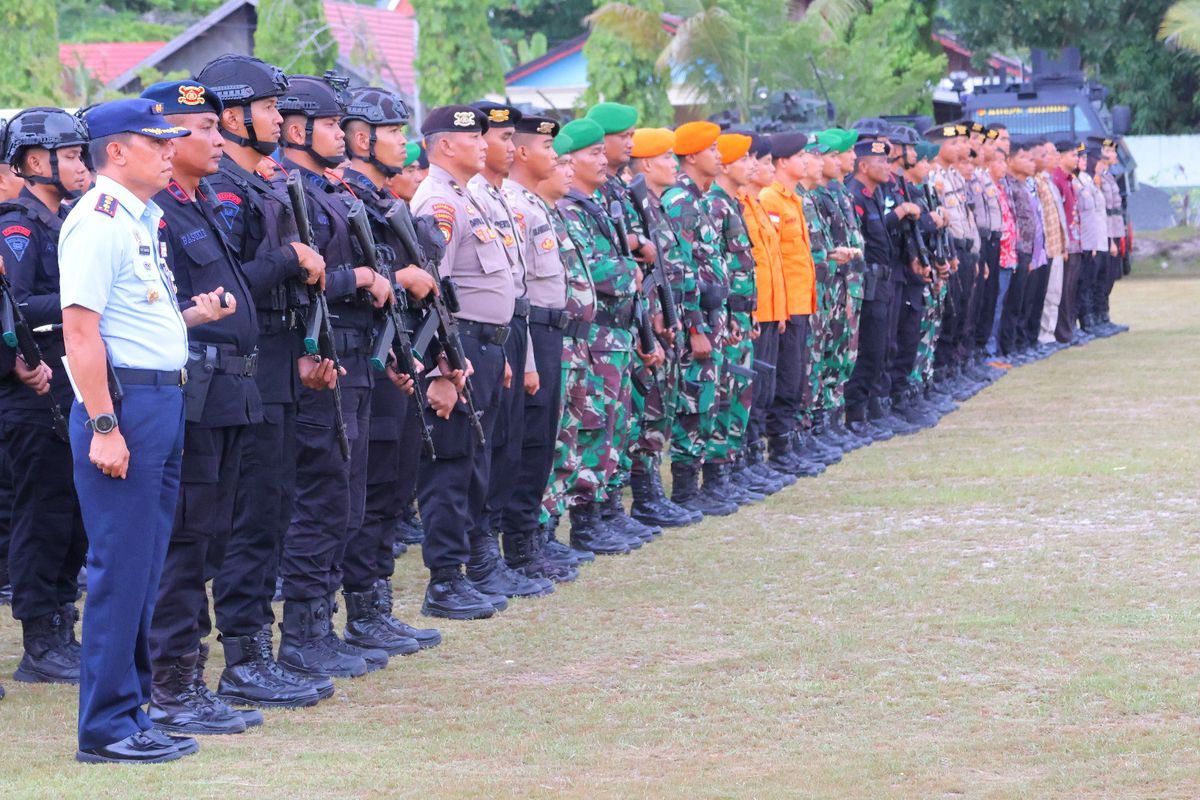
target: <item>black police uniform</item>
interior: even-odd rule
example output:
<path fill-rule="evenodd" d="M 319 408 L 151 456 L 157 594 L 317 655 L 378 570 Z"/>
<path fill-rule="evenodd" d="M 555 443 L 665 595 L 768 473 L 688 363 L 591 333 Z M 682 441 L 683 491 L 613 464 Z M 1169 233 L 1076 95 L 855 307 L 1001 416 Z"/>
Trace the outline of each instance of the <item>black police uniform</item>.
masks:
<path fill-rule="evenodd" d="M 151 634 L 151 651 L 157 685 L 160 669 L 195 651 L 211 627 L 205 583 L 209 547 L 222 548 L 232 529 L 235 496 L 242 471 L 242 455 L 247 427 L 262 420 L 261 400 L 255 378 L 258 317 L 236 253 L 225 239 L 213 205 L 216 198 L 198 192 L 195 201 L 174 181 L 154 198 L 164 211 L 160 234 L 175 275 L 176 293 L 182 310 L 192 306 L 191 297 L 222 287 L 237 300 L 235 314 L 189 329 L 188 383 L 184 386 L 186 423 L 180 498 L 159 589 Z"/>
<path fill-rule="evenodd" d="M 894 212 L 887 210 L 885 194 L 881 185 L 868 195 L 863 184 L 856 177 L 846 183 L 861 223 L 864 242 L 864 300 L 860 316 L 858 360 L 845 388 L 847 420 L 864 421 L 867 404 L 877 387 L 884 365 L 888 339 L 888 326 L 892 292 L 891 275 L 896 258 L 896 244 L 890 232 L 899 225 Z"/>
<path fill-rule="evenodd" d="M 394 571 L 393 545 L 396 538 L 396 528 L 405 507 L 404 501 L 415 491 L 422 439 L 417 416 L 409 395 L 386 379 L 376 380 L 371 393 L 371 406 L 363 520 L 361 526 L 351 535 L 342 564 L 344 586 L 347 593 L 369 592 L 378 580 L 390 578 Z M 399 255 L 401 248 L 390 228 L 381 222 L 392 202 L 400 202 L 384 190 L 378 189 L 366 176 L 348 168 L 343 174 L 344 188 L 351 199 L 361 199 L 368 210 L 380 260 L 394 272 L 406 266 Z"/>
<path fill-rule="evenodd" d="M 0 444 L 12 486 L 11 533 L 8 555 L 13 592 L 13 616 L 25 624 L 27 641 L 32 626 L 53 637 L 52 626 L 73 626 L 78 573 L 85 560 L 87 545 L 81 514 L 74 488 L 72 458 L 68 443 L 56 434 L 50 404 L 55 403 L 62 409 L 69 409 L 74 396 L 61 361 L 64 353 L 59 296 L 58 238 L 65 214 L 52 212 L 26 187 L 15 200 L 0 205 L 0 248 L 13 294 L 32 329 L 55 325 L 53 330 L 34 334 L 45 361 L 52 369 L 51 400 L 26 387 L 13 371 L 0 378 Z"/>
<path fill-rule="evenodd" d="M 217 626 L 225 636 L 250 636 L 275 622 L 271 604 L 278 572 L 278 552 L 291 517 L 296 465 L 295 419 L 299 386 L 297 360 L 304 354 L 300 321 L 308 302 L 295 249 L 284 243 L 295 235 L 285 198 L 261 176 L 246 171 L 226 155 L 217 174 L 207 179 L 216 196 L 218 222 L 222 222 L 250 290 L 258 324 L 256 381 L 262 404 L 262 421 L 246 430 L 242 458 L 242 477 L 235 494 L 233 530 L 223 553 L 209 552 Z"/>
<path fill-rule="evenodd" d="M 893 302 L 892 316 L 896 321 L 894 350 L 890 352 L 887 372 L 888 395 L 895 401 L 899 401 L 909 389 L 909 377 L 914 366 L 921 333 L 920 326 L 924 313 L 924 290 L 928 283 L 910 269 L 913 261 L 919 262 L 920 244 L 914 237 L 927 237 L 931 235 L 933 224 L 919 195 L 907 181 L 901 178 L 895 183 L 896 195 L 898 202 L 910 202 L 920 207 L 923 213 L 909 225 L 897 226 L 901 233 L 899 245 L 898 260 L 893 269 Z"/>
<path fill-rule="evenodd" d="M 361 528 L 364 510 L 371 391 L 374 381 L 368 362 L 375 317 L 373 307 L 356 286 L 354 269 L 364 262 L 351 236 L 347 220 L 348 209 L 337 188 L 323 176 L 308 170 L 285 158 L 282 163 L 287 173 L 299 169 L 309 205 L 315 247 L 326 260 L 326 295 L 332 320 L 334 344 L 346 373 L 340 379 L 342 408 L 351 452 L 350 462 L 342 461 L 334 427 L 334 393 L 300 387 L 297 421 L 298 463 L 293 515 L 284 543 L 280 570 L 285 602 L 330 598 L 342 583 L 342 564 L 350 533 Z M 277 175 L 275 181 L 279 186 L 285 177 Z"/>

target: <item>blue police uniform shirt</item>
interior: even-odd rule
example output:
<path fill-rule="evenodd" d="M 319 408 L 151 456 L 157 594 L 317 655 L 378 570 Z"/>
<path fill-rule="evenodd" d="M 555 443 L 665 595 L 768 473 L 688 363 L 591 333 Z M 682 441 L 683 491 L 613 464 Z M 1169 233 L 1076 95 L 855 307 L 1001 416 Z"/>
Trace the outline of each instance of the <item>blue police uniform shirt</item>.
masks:
<path fill-rule="evenodd" d="M 162 370 L 183 369 L 187 359 L 187 329 L 175 297 L 175 286 L 157 234 L 163 211 L 152 201 L 145 203 L 110 177 L 100 175 L 94 187 L 78 201 L 66 219 L 59 239 L 60 299 L 62 309 L 75 305 L 100 313 L 100 331 L 112 366 Z"/>

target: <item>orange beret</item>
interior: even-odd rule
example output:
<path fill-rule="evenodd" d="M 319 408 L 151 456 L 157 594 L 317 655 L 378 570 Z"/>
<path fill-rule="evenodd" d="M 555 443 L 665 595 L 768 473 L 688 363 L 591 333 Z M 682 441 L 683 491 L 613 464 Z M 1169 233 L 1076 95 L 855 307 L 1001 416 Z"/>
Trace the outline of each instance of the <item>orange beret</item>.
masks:
<path fill-rule="evenodd" d="M 632 158 L 649 158 L 657 156 L 672 150 L 676 142 L 675 132 L 665 128 L 640 128 L 635 130 L 633 135 Z"/>
<path fill-rule="evenodd" d="M 695 121 L 682 124 L 676 129 L 674 151 L 678 156 L 685 156 L 698 153 L 713 145 L 721 134 L 721 129 L 717 124 L 706 121 Z"/>
<path fill-rule="evenodd" d="M 748 153 L 752 143 L 752 138 L 744 134 L 723 134 L 718 137 L 716 141 L 722 164 L 731 164 L 744 156 Z"/>

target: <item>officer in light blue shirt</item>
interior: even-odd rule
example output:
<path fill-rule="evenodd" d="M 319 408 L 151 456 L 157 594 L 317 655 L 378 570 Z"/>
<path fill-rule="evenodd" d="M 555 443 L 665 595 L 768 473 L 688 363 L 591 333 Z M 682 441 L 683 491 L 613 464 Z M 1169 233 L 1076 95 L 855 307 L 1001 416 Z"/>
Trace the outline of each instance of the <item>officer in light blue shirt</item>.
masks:
<path fill-rule="evenodd" d="M 144 98 L 106 102 L 86 112 L 91 156 L 98 175 L 95 187 L 78 201 L 64 223 L 59 242 L 65 361 L 78 397 L 69 417 L 76 489 L 89 539 L 89 589 L 84 613 L 77 760 L 88 762 L 146 763 L 174 760 L 198 750 L 195 740 L 170 737 L 154 730 L 143 708 L 150 696 L 149 632 L 157 589 L 178 498 L 184 427 L 184 390 L 188 327 L 220 319 L 229 313 L 215 292 L 195 297 L 195 305 L 181 312 L 176 300 L 174 282 L 158 233 L 162 210 L 150 199 L 171 180 L 175 139 L 189 132 L 164 120 L 161 104 Z"/>

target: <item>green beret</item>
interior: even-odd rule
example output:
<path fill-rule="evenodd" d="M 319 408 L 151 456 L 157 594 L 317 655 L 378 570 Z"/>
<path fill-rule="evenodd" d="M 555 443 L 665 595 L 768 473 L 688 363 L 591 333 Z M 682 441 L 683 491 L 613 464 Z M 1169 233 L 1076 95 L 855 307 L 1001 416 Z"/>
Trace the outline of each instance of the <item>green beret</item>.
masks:
<path fill-rule="evenodd" d="M 636 126 L 638 119 L 638 113 L 636 108 L 615 102 L 602 102 L 592 107 L 587 114 L 586 118 L 598 124 L 606 135 L 623 132 Z"/>
<path fill-rule="evenodd" d="M 406 157 L 402 167 L 407 167 L 415 162 L 419 159 L 421 152 L 421 145 L 417 142 L 408 142 L 406 145 Z"/>
<path fill-rule="evenodd" d="M 585 118 L 571 121 L 562 127 L 559 135 L 561 136 L 565 134 L 569 143 L 563 153 L 572 153 L 602 142 L 605 135 L 605 129 L 598 123 L 590 119 Z"/>
<path fill-rule="evenodd" d="M 823 155 L 831 151 L 832 148 L 826 143 L 821 142 L 818 134 L 812 134 L 803 150 Z"/>
<path fill-rule="evenodd" d="M 916 146 L 916 152 L 918 160 L 925 160 L 932 161 L 937 155 L 940 150 L 940 144 L 924 141 L 920 141 Z"/>
<path fill-rule="evenodd" d="M 838 151 L 842 138 L 838 129 L 831 128 L 816 133 L 815 136 L 817 142 L 824 148 L 823 152 Z"/>
<path fill-rule="evenodd" d="M 855 129 L 850 129 L 846 130 L 842 130 L 843 142 L 838 152 L 843 152 L 851 150 L 859 137 L 859 132 Z"/>
<path fill-rule="evenodd" d="M 574 151 L 573 143 L 570 137 L 566 135 L 561 131 L 553 137 L 553 148 L 558 156 L 562 156 L 570 153 Z"/>

